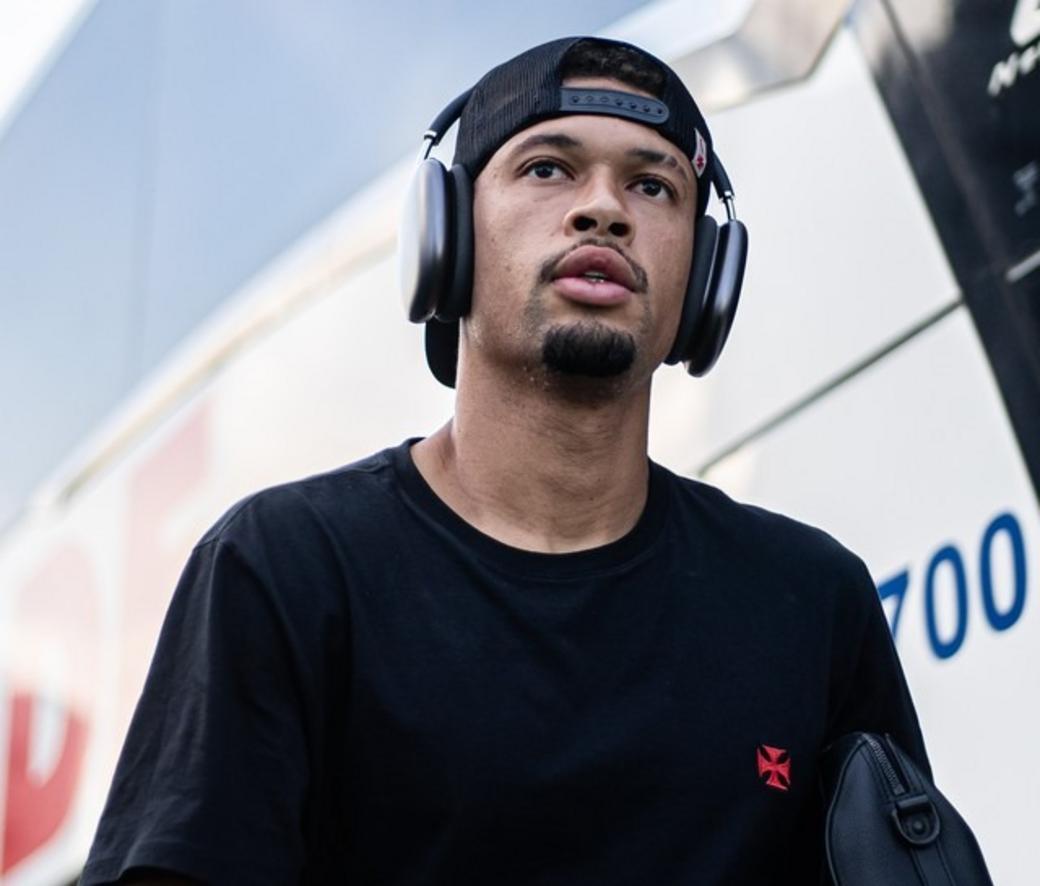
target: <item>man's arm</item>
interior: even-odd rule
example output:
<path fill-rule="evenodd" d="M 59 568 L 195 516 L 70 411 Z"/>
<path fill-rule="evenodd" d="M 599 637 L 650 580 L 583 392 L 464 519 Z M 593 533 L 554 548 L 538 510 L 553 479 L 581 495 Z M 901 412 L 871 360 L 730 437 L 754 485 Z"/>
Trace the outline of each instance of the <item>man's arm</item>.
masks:
<path fill-rule="evenodd" d="M 873 582 L 865 566 L 858 563 L 859 575 L 854 590 L 856 605 L 849 627 L 851 636 L 847 638 L 854 653 L 844 677 L 837 686 L 837 705 L 833 710 L 829 725 L 827 743 L 851 732 L 862 731 L 891 734 L 896 741 L 930 777 L 930 767 L 917 715 L 887 621 Z"/>
<path fill-rule="evenodd" d="M 219 536 L 196 547 L 175 592 L 140 701 L 133 718 L 81 883 L 85 886 L 118 882 L 204 882 L 293 882 L 304 862 L 303 807 L 307 791 L 309 753 L 305 735 L 306 710 L 297 651 L 287 642 L 286 607 L 236 546 Z M 242 847 L 252 847 L 243 858 Z"/>

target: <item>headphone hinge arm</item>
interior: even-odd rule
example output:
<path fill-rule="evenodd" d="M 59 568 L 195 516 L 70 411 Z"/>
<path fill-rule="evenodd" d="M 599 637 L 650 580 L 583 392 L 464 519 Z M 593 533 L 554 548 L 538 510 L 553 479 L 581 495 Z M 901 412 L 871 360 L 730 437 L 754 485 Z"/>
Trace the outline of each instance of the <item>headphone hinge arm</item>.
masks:
<path fill-rule="evenodd" d="M 429 158 L 431 152 L 433 148 L 440 140 L 440 134 L 433 130 L 427 130 L 423 136 L 423 144 L 420 149 L 419 160 L 420 163 Z"/>
<path fill-rule="evenodd" d="M 722 195 L 722 199 L 724 203 L 728 220 L 731 221 L 736 220 L 737 217 L 735 207 L 734 195 L 732 190 L 727 190 Z"/>
<path fill-rule="evenodd" d="M 713 183 L 718 196 L 725 206 L 729 221 L 736 220 L 736 214 L 733 188 L 725 169 L 716 154 L 714 160 Z"/>

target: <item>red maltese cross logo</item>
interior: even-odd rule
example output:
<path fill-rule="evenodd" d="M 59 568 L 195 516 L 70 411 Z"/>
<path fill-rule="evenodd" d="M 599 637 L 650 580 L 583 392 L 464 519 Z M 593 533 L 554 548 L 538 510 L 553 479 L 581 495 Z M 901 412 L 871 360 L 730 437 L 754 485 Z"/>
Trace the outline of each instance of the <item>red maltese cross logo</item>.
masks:
<path fill-rule="evenodd" d="M 791 761 L 786 749 L 778 748 L 762 744 L 757 751 L 757 759 L 758 773 L 760 777 L 768 775 L 765 781 L 766 786 L 782 791 L 788 791 L 791 782 L 790 773 Z"/>

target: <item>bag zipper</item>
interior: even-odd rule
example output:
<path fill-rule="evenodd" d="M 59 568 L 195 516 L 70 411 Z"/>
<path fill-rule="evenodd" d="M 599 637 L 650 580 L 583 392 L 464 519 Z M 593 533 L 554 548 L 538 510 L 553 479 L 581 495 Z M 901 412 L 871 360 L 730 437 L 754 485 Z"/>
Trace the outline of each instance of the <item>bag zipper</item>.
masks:
<path fill-rule="evenodd" d="M 881 744 L 874 736 L 867 734 L 863 736 L 872 753 L 874 758 L 889 784 L 894 795 L 899 796 L 908 792 L 901 780 L 897 772 Z"/>

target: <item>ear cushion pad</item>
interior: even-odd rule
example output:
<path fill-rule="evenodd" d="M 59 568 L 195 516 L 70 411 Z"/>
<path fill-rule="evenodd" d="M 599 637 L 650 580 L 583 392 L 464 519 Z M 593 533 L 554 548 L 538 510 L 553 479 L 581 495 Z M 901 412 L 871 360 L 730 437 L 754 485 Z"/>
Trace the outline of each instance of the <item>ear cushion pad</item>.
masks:
<path fill-rule="evenodd" d="M 451 281 L 452 244 L 451 215 L 451 185 L 448 174 L 437 159 L 426 159 L 417 168 L 408 192 L 399 227 L 398 266 L 401 294 L 411 322 L 423 322 L 432 316 Z"/>
<path fill-rule="evenodd" d="M 726 342 L 735 317 L 746 264 L 748 244 L 747 228 L 738 220 L 732 219 L 720 228 L 714 266 L 705 299 L 703 312 L 694 337 L 686 354 L 687 370 L 691 375 L 700 376 L 706 374 L 716 363 Z"/>
<path fill-rule="evenodd" d="M 466 315 L 470 310 L 473 272 L 473 252 L 472 184 L 467 170 L 462 165 L 456 165 L 446 174 L 449 185 L 449 206 L 451 213 L 450 233 L 453 244 L 451 259 L 450 281 L 435 307 L 437 318 L 442 321 L 452 321 Z"/>
<path fill-rule="evenodd" d="M 456 383 L 460 321 L 443 322 L 433 319 L 425 323 L 425 352 L 428 366 L 437 381 L 449 388 L 454 388 Z"/>
<path fill-rule="evenodd" d="M 711 216 L 702 216 L 697 222 L 695 228 L 693 254 L 690 273 L 679 324 L 674 342 L 665 362 L 671 365 L 687 359 L 694 338 L 697 334 L 706 291 L 715 260 L 718 226 Z"/>

